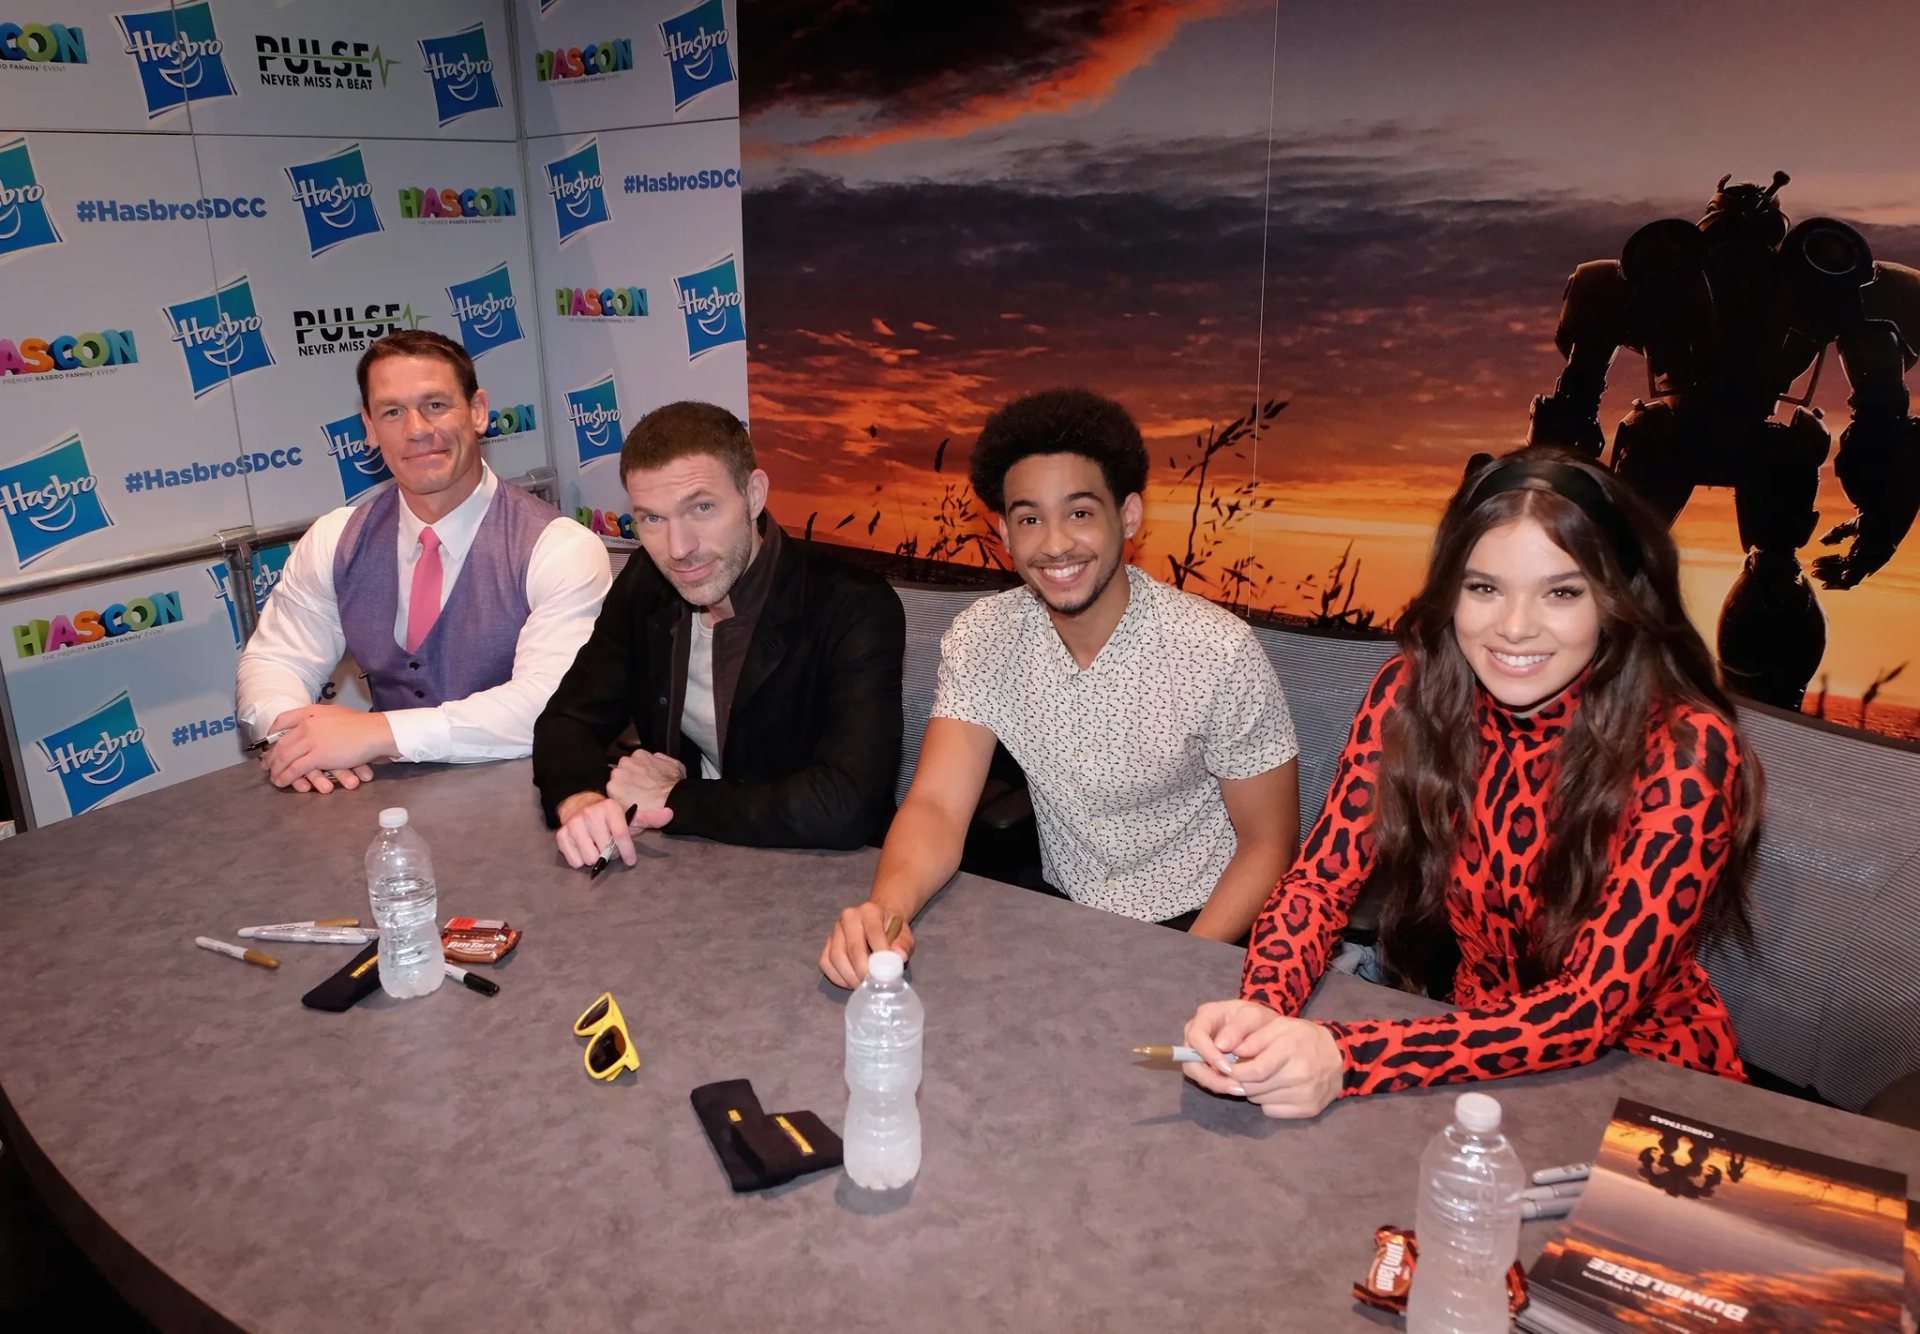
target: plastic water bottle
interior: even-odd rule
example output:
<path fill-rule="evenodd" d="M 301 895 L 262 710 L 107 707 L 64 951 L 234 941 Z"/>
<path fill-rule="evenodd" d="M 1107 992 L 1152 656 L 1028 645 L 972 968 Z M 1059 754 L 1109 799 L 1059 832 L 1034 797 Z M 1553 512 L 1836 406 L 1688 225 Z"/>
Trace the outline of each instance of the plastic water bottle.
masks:
<path fill-rule="evenodd" d="M 407 809 L 396 807 L 380 811 L 380 830 L 365 856 L 372 916 L 379 930 L 378 965 L 382 988 L 388 995 L 402 999 L 429 994 L 438 988 L 444 977 L 442 946 L 437 923 L 437 892 L 429 849 L 419 834 L 410 826 Z"/>
<path fill-rule="evenodd" d="M 1434 1137 L 1423 1154 L 1416 1217 L 1417 1261 L 1407 1312 L 1407 1334 L 1503 1334 L 1511 1328 L 1506 1274 L 1516 1258 L 1525 1177 L 1519 1159 L 1500 1129 L 1502 1109 L 1494 1097 L 1467 1092 L 1456 1099 L 1453 1122 Z"/>
<path fill-rule="evenodd" d="M 843 1135 L 845 1170 L 855 1185 L 872 1190 L 892 1190 L 906 1185 L 916 1177 L 921 1159 L 920 1122 L 915 1098 L 922 1074 L 923 1003 L 903 978 L 904 959 L 895 951 L 878 951 L 869 957 L 867 977 L 848 1002 L 845 1021 L 846 1035 L 845 1076 L 850 1094 Z"/>

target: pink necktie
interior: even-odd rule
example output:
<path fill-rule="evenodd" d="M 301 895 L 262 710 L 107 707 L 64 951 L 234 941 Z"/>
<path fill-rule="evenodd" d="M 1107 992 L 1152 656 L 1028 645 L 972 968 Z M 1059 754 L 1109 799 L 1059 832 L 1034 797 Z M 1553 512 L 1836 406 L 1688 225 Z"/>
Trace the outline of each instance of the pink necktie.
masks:
<path fill-rule="evenodd" d="M 441 541 L 430 526 L 421 531 L 422 552 L 413 571 L 407 622 L 406 650 L 410 654 L 416 653 L 432 629 L 441 609 L 443 570 L 440 552 Z"/>

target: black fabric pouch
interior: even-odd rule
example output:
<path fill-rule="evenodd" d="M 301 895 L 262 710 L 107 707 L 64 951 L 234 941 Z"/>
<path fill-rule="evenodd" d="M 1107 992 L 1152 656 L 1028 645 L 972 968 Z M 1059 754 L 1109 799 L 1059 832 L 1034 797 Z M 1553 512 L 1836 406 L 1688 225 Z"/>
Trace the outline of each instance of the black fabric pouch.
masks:
<path fill-rule="evenodd" d="M 343 1012 L 380 988 L 380 978 L 377 960 L 378 940 L 368 945 L 347 964 L 302 997 L 302 1004 L 307 1007 L 329 1012 Z"/>
<path fill-rule="evenodd" d="M 736 1194 L 775 1186 L 805 1174 L 842 1165 L 842 1141 L 810 1111 L 768 1115 L 761 1108 L 749 1080 L 731 1080 L 701 1086 L 690 1093 L 693 1108 Z"/>

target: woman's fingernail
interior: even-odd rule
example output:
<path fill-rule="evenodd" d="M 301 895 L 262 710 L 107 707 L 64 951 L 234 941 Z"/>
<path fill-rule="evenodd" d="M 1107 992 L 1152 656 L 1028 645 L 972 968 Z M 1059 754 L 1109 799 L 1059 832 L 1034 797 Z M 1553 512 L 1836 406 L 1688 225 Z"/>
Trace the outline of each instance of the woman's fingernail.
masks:
<path fill-rule="evenodd" d="M 1240 1097 L 1246 1096 L 1244 1088 L 1237 1084 L 1230 1085 L 1228 1090 L 1233 1096 Z"/>

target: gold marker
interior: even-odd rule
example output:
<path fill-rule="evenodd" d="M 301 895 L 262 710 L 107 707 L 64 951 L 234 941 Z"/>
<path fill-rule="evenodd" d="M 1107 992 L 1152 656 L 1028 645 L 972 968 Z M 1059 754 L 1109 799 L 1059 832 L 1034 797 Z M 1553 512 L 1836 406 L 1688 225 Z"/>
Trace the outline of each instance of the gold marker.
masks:
<path fill-rule="evenodd" d="M 1203 1059 L 1197 1051 L 1190 1047 L 1181 1046 L 1154 1045 L 1132 1048 L 1133 1054 L 1155 1059 L 1169 1061 L 1176 1064 L 1195 1063 L 1204 1063 Z M 1230 1064 L 1238 1063 L 1238 1056 L 1233 1053 L 1226 1053 L 1224 1059 Z"/>
<path fill-rule="evenodd" d="M 278 959 L 263 952 L 202 936 L 196 938 L 195 943 L 203 948 L 270 969 L 276 969 L 280 966 Z"/>
<path fill-rule="evenodd" d="M 889 913 L 885 920 L 885 935 L 886 943 L 890 946 L 894 944 L 904 927 L 905 923 L 904 918 L 896 914 Z"/>

